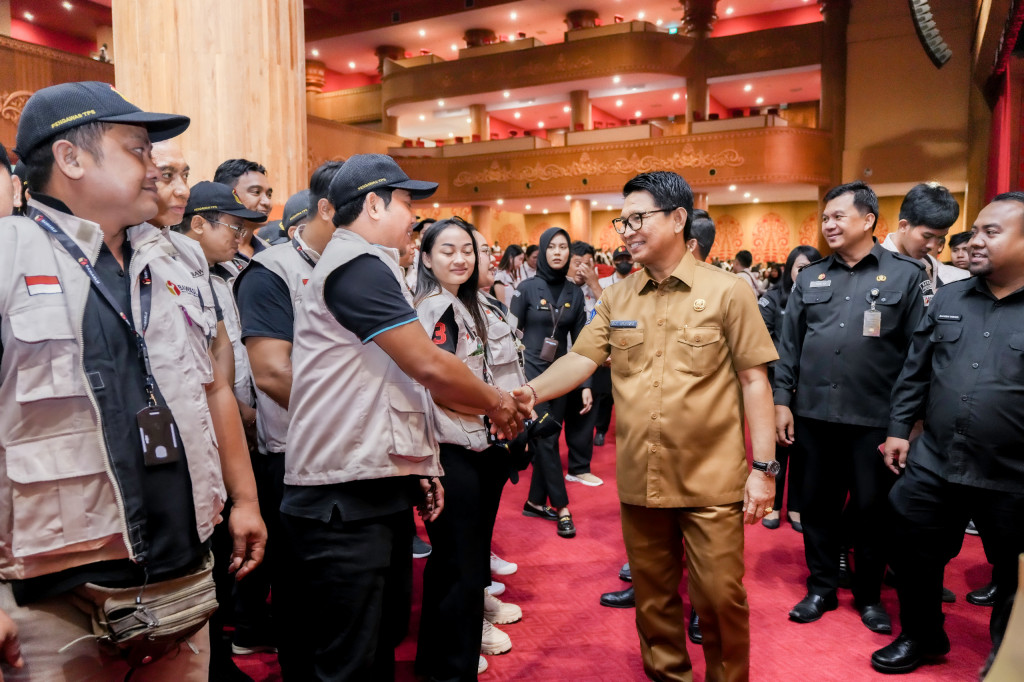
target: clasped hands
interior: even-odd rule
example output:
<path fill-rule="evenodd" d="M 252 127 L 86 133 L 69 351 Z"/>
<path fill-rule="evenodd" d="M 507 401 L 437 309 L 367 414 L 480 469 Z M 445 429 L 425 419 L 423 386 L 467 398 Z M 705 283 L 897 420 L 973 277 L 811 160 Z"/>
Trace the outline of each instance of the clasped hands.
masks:
<path fill-rule="evenodd" d="M 530 404 L 525 403 L 517 394 L 522 388 L 514 390 L 510 395 L 499 389 L 499 403 L 485 413 L 491 423 L 490 429 L 491 433 L 502 436 L 505 440 L 511 440 L 524 430 L 524 420 L 532 416 L 532 394 Z"/>

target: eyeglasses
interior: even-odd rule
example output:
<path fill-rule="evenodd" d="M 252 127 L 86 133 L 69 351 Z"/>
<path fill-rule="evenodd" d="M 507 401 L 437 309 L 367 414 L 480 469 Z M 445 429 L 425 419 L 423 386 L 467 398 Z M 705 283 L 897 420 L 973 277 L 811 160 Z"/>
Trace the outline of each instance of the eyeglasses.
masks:
<path fill-rule="evenodd" d="M 670 208 L 653 210 L 641 213 L 635 213 L 626 217 L 616 218 L 612 220 L 613 227 L 618 234 L 625 234 L 627 227 L 635 231 L 642 230 L 644 217 L 645 218 L 658 213 L 667 213 L 675 210 L 680 207 L 674 207 Z"/>
<path fill-rule="evenodd" d="M 233 225 L 214 220 L 210 220 L 209 222 L 219 224 L 229 228 L 234 232 L 235 236 L 239 238 L 243 237 L 247 234 L 248 230 L 244 227 L 240 227 Z"/>

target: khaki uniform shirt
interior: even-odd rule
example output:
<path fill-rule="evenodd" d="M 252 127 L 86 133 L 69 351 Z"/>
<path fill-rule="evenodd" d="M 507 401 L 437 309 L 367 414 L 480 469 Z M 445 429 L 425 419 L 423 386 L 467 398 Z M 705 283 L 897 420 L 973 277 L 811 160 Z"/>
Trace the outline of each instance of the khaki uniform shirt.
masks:
<path fill-rule="evenodd" d="M 621 502 L 648 507 L 692 507 L 728 504 L 742 500 L 747 475 L 740 385 L 737 372 L 776 360 L 778 356 L 749 285 L 732 274 L 696 261 L 688 251 L 672 274 L 659 284 L 645 267 L 603 293 L 592 318 L 571 350 L 600 364 L 610 355 L 613 391 L 617 414 L 617 479 Z"/>

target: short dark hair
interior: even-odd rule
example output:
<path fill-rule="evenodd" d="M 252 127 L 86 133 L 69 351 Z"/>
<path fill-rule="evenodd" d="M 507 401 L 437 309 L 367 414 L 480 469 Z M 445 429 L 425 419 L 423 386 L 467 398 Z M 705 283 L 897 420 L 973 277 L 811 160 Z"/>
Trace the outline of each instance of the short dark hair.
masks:
<path fill-rule="evenodd" d="M 335 207 L 335 213 L 333 222 L 336 227 L 345 227 L 351 225 L 361 214 L 367 197 L 371 193 L 367 193 L 359 196 L 341 205 Z M 372 193 L 379 197 L 383 202 L 385 208 L 389 206 L 392 198 L 392 189 L 384 189 L 374 190 Z"/>
<path fill-rule="evenodd" d="M 6 149 L 2 143 L 0 143 L 0 167 L 6 169 L 9 174 L 13 173 L 12 167 L 8 153 Z"/>
<path fill-rule="evenodd" d="M 683 208 L 686 213 L 686 222 L 684 228 L 684 237 L 692 222 L 693 204 L 693 193 L 688 183 L 679 174 L 668 171 L 655 171 L 637 175 L 626 183 L 623 189 L 623 197 L 638 191 L 647 191 L 653 198 L 658 209 L 666 209 Z"/>
<path fill-rule="evenodd" d="M 741 250 L 736 253 L 735 260 L 739 262 L 745 269 L 751 267 L 753 261 L 751 252 L 747 250 Z"/>
<path fill-rule="evenodd" d="M 901 204 L 899 215 L 899 220 L 906 220 L 911 227 L 924 226 L 937 230 L 944 230 L 949 229 L 959 216 L 960 209 L 955 199 L 946 187 L 935 183 L 921 183 L 912 188 L 906 195 Z"/>
<path fill-rule="evenodd" d="M 595 248 L 590 244 L 581 240 L 574 240 L 570 245 L 570 254 L 573 255 L 584 256 L 588 255 L 595 256 Z"/>
<path fill-rule="evenodd" d="M 708 212 L 702 209 L 694 209 L 692 212 L 692 220 L 686 229 L 684 229 L 684 237 L 688 242 L 691 238 L 696 240 L 700 254 L 700 260 L 705 260 L 713 247 L 716 235 L 716 230 L 715 225 Z"/>
<path fill-rule="evenodd" d="M 971 232 L 959 232 L 949 238 L 948 245 L 950 249 L 956 248 L 970 241 L 971 237 Z"/>
<path fill-rule="evenodd" d="M 319 200 L 323 198 L 328 198 L 328 189 L 331 181 L 338 170 L 343 165 L 343 161 L 327 161 L 319 166 L 312 174 L 309 184 L 309 214 L 312 216 L 317 213 Z"/>
<path fill-rule="evenodd" d="M 823 200 L 825 204 L 847 193 L 853 193 L 853 204 L 862 215 L 869 213 L 875 216 L 875 221 L 872 227 L 872 233 L 877 225 L 879 216 L 878 199 L 873 189 L 862 181 L 856 181 L 836 186 L 828 191 Z"/>
<path fill-rule="evenodd" d="M 222 213 L 215 210 L 209 210 L 185 215 L 183 220 L 177 225 L 171 227 L 171 230 L 185 234 L 191 231 L 192 216 L 198 216 L 207 222 L 219 221 Z"/>
<path fill-rule="evenodd" d="M 1003 201 L 1015 201 L 1024 204 L 1024 192 L 1020 191 L 1010 191 L 1012 192 L 1007 192 L 996 195 L 992 200 L 992 202 Z"/>
<path fill-rule="evenodd" d="M 531 244 L 526 247 L 525 255 L 527 259 L 539 250 L 539 245 L 535 244 Z"/>
<path fill-rule="evenodd" d="M 98 160 L 102 159 L 102 137 L 114 124 L 98 121 L 94 121 L 70 129 L 53 137 L 38 145 L 22 159 L 26 168 L 26 181 L 30 191 L 41 193 L 50 181 L 53 166 L 55 159 L 52 149 L 53 143 L 60 140 L 66 140 L 90 154 Z"/>
<path fill-rule="evenodd" d="M 232 188 L 236 187 L 239 178 L 243 175 L 249 172 L 257 172 L 266 175 L 267 173 L 266 169 L 262 164 L 244 159 L 229 159 L 220 164 L 216 170 L 213 181 L 224 184 Z"/>

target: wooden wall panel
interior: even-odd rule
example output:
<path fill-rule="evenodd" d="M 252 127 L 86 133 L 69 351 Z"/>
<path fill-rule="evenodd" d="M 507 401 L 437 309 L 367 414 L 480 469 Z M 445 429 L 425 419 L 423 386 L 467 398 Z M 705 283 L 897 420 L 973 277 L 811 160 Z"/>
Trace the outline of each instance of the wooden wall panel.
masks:
<path fill-rule="evenodd" d="M 315 117 L 309 116 L 307 122 L 307 137 L 308 141 L 306 179 L 310 176 L 317 166 L 328 160 L 346 159 L 355 154 L 379 153 L 386 154 L 388 147 L 398 146 L 404 138 L 390 134 L 367 130 Z"/>
<path fill-rule="evenodd" d="M 314 102 L 314 110 L 307 112 L 311 115 L 341 123 L 357 123 L 382 120 L 381 87 L 380 83 L 356 88 L 333 91 L 316 95 Z"/>
<path fill-rule="evenodd" d="M 14 145 L 18 122 L 23 107 L 30 95 L 39 89 L 64 82 L 92 80 L 114 83 L 114 67 L 110 64 L 2 36 L 0 36 L 0 116 L 0 141 L 10 150 Z"/>

